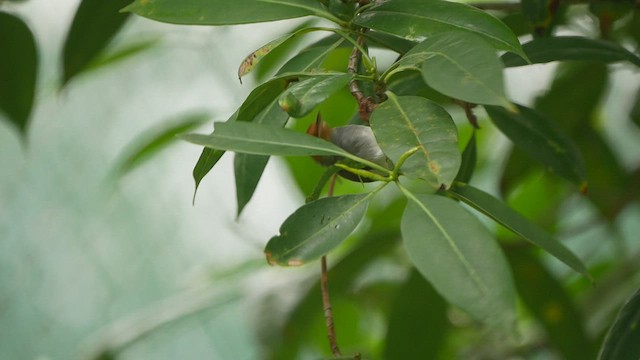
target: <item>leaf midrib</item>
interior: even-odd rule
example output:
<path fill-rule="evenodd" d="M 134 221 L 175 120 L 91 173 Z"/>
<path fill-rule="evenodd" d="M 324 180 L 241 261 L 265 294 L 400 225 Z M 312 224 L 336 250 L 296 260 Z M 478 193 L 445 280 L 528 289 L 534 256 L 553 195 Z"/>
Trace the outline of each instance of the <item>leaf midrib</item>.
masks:
<path fill-rule="evenodd" d="M 446 230 L 438 220 L 420 200 L 416 198 L 414 194 L 405 189 L 403 191 L 407 197 L 409 197 L 431 220 L 436 226 L 446 240 L 458 260 L 462 263 L 463 267 L 467 272 L 473 281 L 476 284 L 483 295 L 489 295 L 489 290 L 487 286 L 478 275 L 464 255 L 460 250 L 455 242 Z"/>

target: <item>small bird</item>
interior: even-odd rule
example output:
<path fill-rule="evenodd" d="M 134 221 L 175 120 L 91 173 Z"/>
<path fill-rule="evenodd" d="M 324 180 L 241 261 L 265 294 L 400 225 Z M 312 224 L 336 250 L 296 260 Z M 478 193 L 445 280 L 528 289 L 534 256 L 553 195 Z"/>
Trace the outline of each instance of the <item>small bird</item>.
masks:
<path fill-rule="evenodd" d="M 318 114 L 316 121 L 310 125 L 307 130 L 307 134 L 324 139 L 334 144 L 348 152 L 385 168 L 392 169 L 393 165 L 383 152 L 378 144 L 370 127 L 363 125 L 349 125 L 332 128 L 325 123 Z M 314 160 L 324 166 L 330 166 L 337 162 L 341 158 L 333 156 L 313 156 Z M 341 171 L 339 174 L 347 179 L 355 181 L 368 181 L 347 171 Z"/>

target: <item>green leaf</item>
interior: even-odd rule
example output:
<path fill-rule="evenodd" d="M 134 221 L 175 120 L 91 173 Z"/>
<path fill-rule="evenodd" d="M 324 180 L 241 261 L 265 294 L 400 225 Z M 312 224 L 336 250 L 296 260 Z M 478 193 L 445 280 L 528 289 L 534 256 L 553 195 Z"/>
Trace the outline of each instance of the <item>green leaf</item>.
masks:
<path fill-rule="evenodd" d="M 251 72 L 257 64 L 259 64 L 262 59 L 287 42 L 293 38 L 306 33 L 319 30 L 318 28 L 304 27 L 289 34 L 284 35 L 267 43 L 247 56 L 241 63 L 238 70 L 238 78 L 241 80 L 243 76 Z M 306 68 L 301 71 L 307 70 Z"/>
<path fill-rule="evenodd" d="M 0 112 L 5 114 L 8 120 L 24 135 L 26 131 L 33 104 L 35 91 L 38 66 L 38 55 L 34 37 L 25 23 L 20 19 L 10 14 L 0 12 L 0 48 L 4 55 L 0 56 Z"/>
<path fill-rule="evenodd" d="M 276 4 L 288 7 L 294 9 L 302 9 L 308 11 L 312 15 L 324 18 L 334 22 L 338 24 L 345 24 L 347 23 L 336 17 L 322 6 L 319 1 L 301 0 L 258 0 L 258 1 L 267 3 L 272 4 Z"/>
<path fill-rule="evenodd" d="M 364 194 L 323 198 L 304 205 L 287 218 L 280 228 L 280 235 L 271 238 L 267 244 L 264 251 L 270 265 L 293 266 L 299 266 L 324 255 L 337 246 L 349 236 L 360 222 L 364 215 L 369 202 L 375 193 L 375 192 Z"/>
<path fill-rule="evenodd" d="M 364 36 L 372 42 L 372 46 L 378 45 L 396 52 L 400 54 L 404 54 L 417 45 L 417 43 L 394 35 L 380 32 L 370 31 L 364 33 Z"/>
<path fill-rule="evenodd" d="M 237 216 L 239 216 L 246 205 L 252 197 L 268 161 L 269 156 L 237 153 L 234 158 L 234 169 L 237 200 Z M 276 99 L 258 116 L 253 120 L 254 123 L 278 126 L 284 126 L 288 120 L 289 116 L 279 108 Z"/>
<path fill-rule="evenodd" d="M 267 54 L 261 57 L 261 59 L 256 65 L 252 71 L 254 80 L 258 83 L 263 83 L 272 78 L 279 68 L 293 56 L 303 43 L 304 37 L 300 36 L 295 36 L 273 49 Z M 310 27 L 317 22 L 312 19 L 308 19 L 291 28 L 291 30 L 286 33 L 295 33 L 301 30 Z M 299 72 L 303 70 L 295 70 Z"/>
<path fill-rule="evenodd" d="M 348 293 L 353 287 L 354 282 L 362 272 L 371 266 L 376 260 L 392 251 L 397 246 L 400 237 L 399 230 L 401 209 L 398 205 L 404 205 L 404 202 L 396 201 L 381 210 L 379 215 L 370 218 L 373 225 L 388 223 L 385 228 L 374 227 L 366 232 L 359 238 L 363 239 L 347 254 L 338 260 L 329 270 L 331 293 Z M 300 327 L 301 323 L 308 323 L 310 314 L 320 317 L 323 315 L 316 310 L 322 308 L 320 285 L 317 280 L 292 307 L 286 317 L 282 330 L 276 332 L 277 340 L 270 343 L 265 359 L 274 360 L 299 358 L 298 353 L 301 347 L 309 344 L 309 326 Z M 273 336 L 274 328 L 270 326 L 267 331 Z"/>
<path fill-rule="evenodd" d="M 320 76 L 308 78 L 293 85 L 283 92 L 279 99 L 279 103 L 280 107 L 293 117 L 300 118 L 310 113 L 314 108 L 327 99 L 333 94 L 342 88 L 346 86 L 352 77 L 351 74 L 338 73 L 327 76 Z"/>
<path fill-rule="evenodd" d="M 215 149 L 259 155 L 302 156 L 322 155 L 327 156 L 331 155 L 344 157 L 374 168 L 380 168 L 378 166 L 347 152 L 339 147 L 327 141 L 307 134 L 272 126 L 255 124 L 243 122 L 228 122 L 216 124 L 215 132 L 209 135 L 197 134 L 189 134 L 181 136 L 184 140 Z"/>
<path fill-rule="evenodd" d="M 392 93 L 388 93 L 389 99 L 377 107 L 371 115 L 370 123 L 375 136 L 383 152 L 395 163 L 405 153 L 415 147 L 420 149 L 408 159 L 401 170 L 402 174 L 412 178 L 418 178 L 427 182 L 434 192 L 442 186 L 449 187 L 457 174 L 460 164 L 460 153 L 458 149 L 456 127 L 450 115 L 440 106 L 433 102 L 423 98 L 414 96 L 396 96 Z"/>
<path fill-rule="evenodd" d="M 427 281 L 416 271 L 412 271 L 409 277 L 397 294 L 390 312 L 384 351 L 384 359 L 394 360 L 399 359 L 413 359 L 417 353 L 423 359 L 436 359 L 438 354 L 444 343 L 446 331 L 449 327 L 446 310 L 448 305 Z"/>
<path fill-rule="evenodd" d="M 474 171 L 476 166 L 477 160 L 476 130 L 474 129 L 470 138 L 462 154 L 460 168 L 456 176 L 455 180 L 464 183 L 468 183 L 472 177 Z"/>
<path fill-rule="evenodd" d="M 523 45 L 523 49 L 532 63 L 546 63 L 556 61 L 566 61 L 570 60 L 600 62 L 608 63 L 622 61 L 627 61 L 640 67 L 640 57 L 629 51 L 617 44 L 610 41 L 591 39 L 583 37 L 563 36 L 561 37 L 550 37 L 538 38 Z M 501 57 L 506 67 L 512 67 L 528 65 L 524 60 L 512 54 L 505 54 Z"/>
<path fill-rule="evenodd" d="M 130 3 L 130 0 L 116 0 L 112 1 L 94 0 L 83 0 L 80 4 L 76 13 L 65 41 L 63 53 L 63 84 L 67 83 L 75 76 L 87 68 L 90 63 L 99 55 L 123 26 L 130 14 L 118 12 L 120 9 Z"/>
<path fill-rule="evenodd" d="M 265 3 L 258 0 L 236 0 L 232 1 L 224 0 L 136 0 L 123 10 L 132 12 L 144 17 L 163 22 L 193 25 L 226 25 L 262 22 L 293 18 L 310 15 L 313 13 L 307 9 Z M 317 3 L 312 0 L 299 0 L 313 7 Z"/>
<path fill-rule="evenodd" d="M 445 299 L 466 311 L 476 319 L 493 324 L 510 324 L 515 317 L 515 294 L 510 273 L 504 255 L 488 230 L 472 215 L 453 200 L 438 195 L 413 194 L 403 189 L 409 201 L 402 220 L 401 230 L 405 246 L 410 259 L 421 273 Z"/>
<path fill-rule="evenodd" d="M 421 70 L 424 81 L 434 89 L 448 96 L 470 102 L 480 104 L 500 105 L 508 107 L 512 106 L 506 98 L 504 91 L 502 72 L 503 66 L 496 54 L 495 49 L 479 37 L 472 34 L 456 31 L 434 35 L 412 49 L 387 72 L 387 77 L 392 74 L 407 69 Z"/>
<path fill-rule="evenodd" d="M 625 303 L 608 332 L 603 345 L 598 356 L 598 360 L 634 360 L 640 358 L 640 326 L 638 326 L 640 322 L 640 289 Z"/>
<path fill-rule="evenodd" d="M 379 31 L 400 36 L 413 41 L 420 41 L 426 37 L 430 37 L 438 33 L 445 33 L 451 31 L 465 31 L 482 37 L 490 43 L 497 49 L 510 51 L 525 57 L 517 38 L 509 28 L 499 20 L 486 12 L 465 4 L 435 0 L 431 1 L 413 0 L 388 1 L 372 7 L 364 11 L 353 20 L 356 24 Z"/>
<path fill-rule="evenodd" d="M 511 247 L 506 249 L 507 258 L 511 265 L 516 281 L 516 287 L 523 302 L 543 327 L 550 343 L 559 350 L 562 359 L 571 360 L 594 359 L 593 345 L 585 332 L 583 319 L 574 302 L 563 286 L 541 263 L 528 249 Z"/>
<path fill-rule="evenodd" d="M 272 103 L 287 86 L 287 82 L 286 78 L 275 78 L 255 88 L 249 95 L 240 107 L 226 122 L 243 121 L 250 122 Z M 216 149 L 204 148 L 193 170 L 193 177 L 195 182 L 194 199 L 199 185 L 202 180 L 217 163 L 224 153 L 224 150 Z"/>
<path fill-rule="evenodd" d="M 157 153 L 165 148 L 169 145 L 177 140 L 176 135 L 180 134 L 193 129 L 206 121 L 210 118 L 209 114 L 203 113 L 195 113 L 182 116 L 174 120 L 161 124 L 161 126 L 151 129 L 136 137 L 135 141 L 124 152 L 119 158 L 113 172 L 116 177 L 121 177 L 136 168 Z"/>
<path fill-rule="evenodd" d="M 586 171 L 582 157 L 576 146 L 570 138 L 555 127 L 553 123 L 534 110 L 518 105 L 518 113 L 510 112 L 500 107 L 484 106 L 494 124 L 522 150 L 534 159 L 541 163 L 550 170 L 578 185 L 582 191 L 586 191 Z"/>
<path fill-rule="evenodd" d="M 527 219 L 507 205 L 490 195 L 472 186 L 457 183 L 448 191 L 452 196 L 464 202 L 531 243 L 538 246 L 579 273 L 583 274 L 586 278 L 591 278 L 586 267 L 581 260 L 561 243 L 540 227 Z"/>
<path fill-rule="evenodd" d="M 281 67 L 277 74 L 283 74 L 291 72 L 300 72 L 317 70 L 321 68 L 323 63 L 329 54 L 337 48 L 346 44 L 346 40 L 340 36 L 334 34 L 319 41 L 304 49 L 299 53 L 293 57 Z"/>

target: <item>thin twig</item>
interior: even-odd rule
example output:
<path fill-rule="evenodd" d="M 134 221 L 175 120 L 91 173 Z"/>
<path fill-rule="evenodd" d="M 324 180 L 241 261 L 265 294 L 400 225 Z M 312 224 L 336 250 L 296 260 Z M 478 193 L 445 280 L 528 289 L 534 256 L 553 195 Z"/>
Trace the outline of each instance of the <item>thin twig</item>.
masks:
<path fill-rule="evenodd" d="M 364 95 L 356 79 L 355 78 L 350 81 L 349 86 L 350 91 L 358 103 L 359 109 L 359 116 L 363 121 L 368 122 L 371 113 L 376 105 L 371 98 Z M 358 46 L 354 47 L 349 58 L 348 71 L 351 74 L 357 74 L 361 56 L 361 51 L 358 49 L 363 47 L 364 43 L 364 36 L 360 35 L 357 40 Z"/>
<path fill-rule="evenodd" d="M 333 314 L 329 296 L 328 284 L 327 267 L 326 256 L 322 256 L 321 261 L 321 286 L 323 306 L 326 328 L 327 326 L 327 334 L 332 354 L 335 356 L 342 356 L 342 354 L 337 343 Z"/>
<path fill-rule="evenodd" d="M 327 266 L 326 256 L 322 256 L 321 261 L 321 286 L 323 309 L 327 331 L 327 335 L 332 353 L 335 357 L 342 355 L 337 343 L 333 314 L 329 296 Z M 337 177 L 334 173 L 330 181 L 327 196 L 333 196 Z"/>
<path fill-rule="evenodd" d="M 476 129 L 480 129 L 476 115 L 474 114 L 472 109 L 477 105 L 473 104 L 463 101 L 455 99 L 454 100 L 455 103 L 463 108 L 465 112 L 465 114 L 470 124 Z"/>

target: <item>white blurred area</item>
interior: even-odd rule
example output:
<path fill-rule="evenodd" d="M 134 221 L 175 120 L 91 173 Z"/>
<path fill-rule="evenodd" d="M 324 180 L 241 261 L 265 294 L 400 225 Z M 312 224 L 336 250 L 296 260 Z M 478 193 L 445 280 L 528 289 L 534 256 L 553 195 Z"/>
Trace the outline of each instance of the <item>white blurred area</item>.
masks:
<path fill-rule="evenodd" d="M 204 305 L 211 300 L 212 308 L 197 317 L 188 318 L 153 333 L 121 353 L 119 359 L 256 359 L 259 348 L 250 323 L 247 296 L 254 292 L 252 283 L 211 279 L 213 275 L 247 262 L 283 278 L 283 272 L 268 267 L 261 251 L 265 242 L 277 233 L 279 225 L 302 201 L 302 196 L 288 178 L 279 174 L 287 171 L 279 160 L 272 159 L 253 199 L 237 222 L 232 157 L 226 155 L 201 184 L 194 207 L 192 169 L 201 151 L 200 147 L 179 141 L 111 186 L 104 181 L 124 147 L 146 130 L 194 109 L 209 111 L 215 120 L 225 120 L 240 104 L 254 85 L 249 81 L 240 86 L 234 71 L 245 55 L 300 21 L 233 27 L 197 27 L 162 24 L 135 17 L 116 38 L 114 46 L 157 37 L 161 40 L 154 48 L 120 63 L 78 76 L 62 91 L 57 90 L 61 72 L 61 49 L 79 0 L 30 0 L 22 3 L 2 4 L 6 9 L 21 16 L 34 32 L 40 52 L 40 70 L 36 105 L 29 128 L 27 147 L 22 145 L 16 131 L 2 120 L 0 124 L 0 359 L 73 359 L 81 355 L 115 321 L 148 312 L 150 318 L 161 318 L 182 303 L 179 298 L 164 307 L 160 304 L 186 291 L 195 291 L 195 300 L 204 293 Z M 198 132 L 210 132 L 210 121 Z"/>

